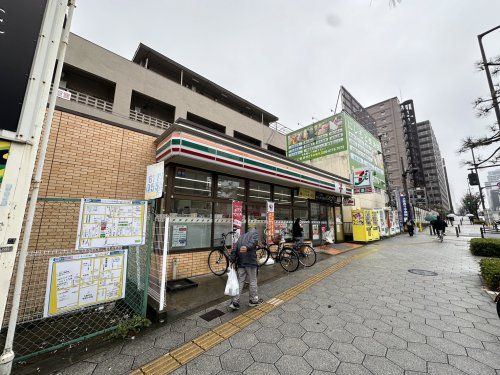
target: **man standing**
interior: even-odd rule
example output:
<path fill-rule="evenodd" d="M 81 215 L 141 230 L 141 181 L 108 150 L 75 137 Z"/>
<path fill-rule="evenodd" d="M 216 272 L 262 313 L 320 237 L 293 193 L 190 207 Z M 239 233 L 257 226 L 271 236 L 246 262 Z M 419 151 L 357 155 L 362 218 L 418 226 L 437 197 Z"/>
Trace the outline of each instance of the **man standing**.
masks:
<path fill-rule="evenodd" d="M 237 264 L 237 271 L 239 286 L 239 294 L 233 298 L 229 306 L 232 310 L 236 310 L 240 308 L 240 296 L 246 280 L 248 279 L 249 287 L 249 306 L 255 306 L 263 303 L 263 300 L 258 298 L 257 274 L 258 262 L 257 264 L 256 248 L 259 241 L 259 235 L 255 229 L 252 229 L 238 239 L 236 246 L 233 249 L 231 255 L 231 262 Z"/>

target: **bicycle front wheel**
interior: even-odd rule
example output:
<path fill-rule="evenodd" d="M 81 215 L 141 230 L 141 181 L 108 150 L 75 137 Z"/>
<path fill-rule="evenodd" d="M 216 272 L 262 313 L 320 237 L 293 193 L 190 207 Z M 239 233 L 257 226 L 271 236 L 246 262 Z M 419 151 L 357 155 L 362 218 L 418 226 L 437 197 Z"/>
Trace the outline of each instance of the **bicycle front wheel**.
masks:
<path fill-rule="evenodd" d="M 299 266 L 299 258 L 295 250 L 291 248 L 285 248 L 281 250 L 279 254 L 279 258 L 280 264 L 285 271 L 289 272 L 293 272 L 297 270 Z"/>
<path fill-rule="evenodd" d="M 209 254 L 208 260 L 208 264 L 210 269 L 215 275 L 220 276 L 224 275 L 227 270 L 229 265 L 229 261 L 226 255 L 222 251 L 218 249 L 213 249 Z"/>
<path fill-rule="evenodd" d="M 302 265 L 306 267 L 310 267 L 315 264 L 317 259 L 317 255 L 313 247 L 303 244 L 300 246 L 298 251 L 299 261 Z"/>
<path fill-rule="evenodd" d="M 256 255 L 258 267 L 265 265 L 269 258 L 270 254 L 269 255 L 269 251 L 267 248 L 263 246 L 264 247 L 258 247 L 256 250 Z"/>

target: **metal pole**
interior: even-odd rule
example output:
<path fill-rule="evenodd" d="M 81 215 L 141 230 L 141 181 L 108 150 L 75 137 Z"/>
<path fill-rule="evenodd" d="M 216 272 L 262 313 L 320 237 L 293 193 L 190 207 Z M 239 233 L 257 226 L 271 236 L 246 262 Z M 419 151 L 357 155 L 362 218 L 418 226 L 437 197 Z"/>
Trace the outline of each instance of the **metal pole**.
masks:
<path fill-rule="evenodd" d="M 473 164 L 475 169 L 475 172 L 478 178 L 478 185 L 481 202 L 482 207 L 485 217 L 486 220 L 489 224 L 489 220 L 488 215 L 486 211 L 483 194 L 482 192 L 482 188 L 480 183 L 479 176 L 477 171 L 477 167 L 475 159 L 475 155 L 472 146 L 471 148 L 472 156 L 473 160 Z"/>
<path fill-rule="evenodd" d="M 412 219 L 412 214 L 411 203 L 409 198 L 409 194 L 407 184 L 407 174 L 408 172 L 404 167 L 403 157 L 400 157 L 401 166 L 403 171 L 402 175 L 403 179 L 403 186 L 407 202 L 408 210 L 408 219 Z"/>
<path fill-rule="evenodd" d="M 389 189 L 389 183 L 386 165 L 387 165 L 385 156 L 383 150 L 384 152 L 382 145 L 382 135 L 379 135 L 378 137 L 381 144 L 382 154 L 383 163 L 384 167 L 384 174 L 386 187 L 386 191 L 388 196 L 388 201 L 389 207 L 392 207 L 392 199 L 391 195 L 392 195 Z"/>
<path fill-rule="evenodd" d="M 497 120 L 497 124 L 500 129 L 500 110 L 499 105 L 491 75 L 488 62 L 486 56 L 482 42 L 482 38 L 486 35 L 500 28 L 500 25 L 483 33 L 478 35 L 478 40 L 485 71 L 492 99 L 493 107 L 494 108 Z"/>
<path fill-rule="evenodd" d="M 66 24 L 61 36 L 57 57 L 57 66 L 55 74 L 52 92 L 49 101 L 49 106 L 47 111 L 41 144 L 39 158 L 32 186 L 32 192 L 27 213 L 25 228 L 21 249 L 20 249 L 11 311 L 6 339 L 3 353 L 0 359 L 0 375 L 7 375 L 11 373 L 13 359 L 15 355 L 13 351 L 13 345 L 18 315 L 27 255 L 30 238 L 41 181 L 47 147 L 50 135 L 50 129 L 54 113 L 60 79 L 69 37 L 71 23 L 75 6 L 75 0 L 69 0 L 67 7 L 61 7 L 60 12 L 66 15 L 66 9 L 68 9 Z"/>

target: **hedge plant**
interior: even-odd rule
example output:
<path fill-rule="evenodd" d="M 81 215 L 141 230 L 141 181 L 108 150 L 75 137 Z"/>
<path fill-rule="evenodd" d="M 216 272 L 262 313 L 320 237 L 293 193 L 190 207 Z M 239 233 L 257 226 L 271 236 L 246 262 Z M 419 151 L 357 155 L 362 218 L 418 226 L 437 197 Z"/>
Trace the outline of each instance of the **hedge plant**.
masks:
<path fill-rule="evenodd" d="M 483 279 L 488 287 L 492 290 L 497 290 L 500 286 L 500 258 L 484 258 L 486 259 L 481 259 L 480 264 L 481 274 Z"/>
<path fill-rule="evenodd" d="M 496 257 L 500 257 L 500 239 L 486 238 L 475 238 L 470 240 L 470 250 L 472 254 L 479 256 Z"/>

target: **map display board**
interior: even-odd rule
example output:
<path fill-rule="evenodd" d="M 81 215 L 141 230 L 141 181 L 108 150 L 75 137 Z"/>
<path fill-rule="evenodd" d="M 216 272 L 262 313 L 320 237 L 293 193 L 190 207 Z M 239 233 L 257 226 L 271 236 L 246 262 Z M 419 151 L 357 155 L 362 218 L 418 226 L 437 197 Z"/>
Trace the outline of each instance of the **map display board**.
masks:
<path fill-rule="evenodd" d="M 138 200 L 124 200 L 92 199 L 84 198 L 81 202 L 79 223 L 78 228 L 76 247 L 77 250 L 93 248 L 102 248 L 120 246 L 135 246 L 145 244 L 146 230 L 147 206 L 147 202 Z"/>
<path fill-rule="evenodd" d="M 296 131 L 292 132 L 287 135 L 287 156 L 298 161 L 306 161 L 318 158 L 327 155 L 347 150 L 346 134 L 344 124 L 343 114 L 342 113 L 326 118 Z"/>
<path fill-rule="evenodd" d="M 44 313 L 44 318 L 72 311 L 79 310 L 85 307 L 112 301 L 124 298 L 127 266 L 127 249 L 104 252 L 83 254 L 49 258 L 49 263 Z"/>

